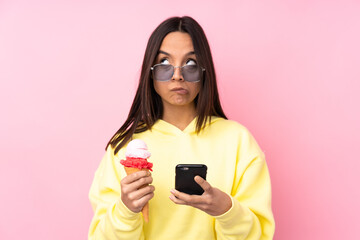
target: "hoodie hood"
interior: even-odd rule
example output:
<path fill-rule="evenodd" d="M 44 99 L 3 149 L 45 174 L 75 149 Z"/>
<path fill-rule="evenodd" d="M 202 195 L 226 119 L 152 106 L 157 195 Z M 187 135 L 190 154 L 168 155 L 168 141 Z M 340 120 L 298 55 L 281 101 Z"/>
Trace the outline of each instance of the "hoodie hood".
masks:
<path fill-rule="evenodd" d="M 196 129 L 197 117 L 195 117 L 183 131 L 178 128 L 175 126 L 161 119 L 157 120 L 154 125 L 153 124 L 152 130 L 160 132 L 166 135 L 173 135 L 192 134 L 196 134 Z M 207 121 L 204 127 L 205 128 L 209 127 L 211 124 L 222 119 L 224 119 L 220 117 L 212 116 L 209 123 L 209 121 Z"/>

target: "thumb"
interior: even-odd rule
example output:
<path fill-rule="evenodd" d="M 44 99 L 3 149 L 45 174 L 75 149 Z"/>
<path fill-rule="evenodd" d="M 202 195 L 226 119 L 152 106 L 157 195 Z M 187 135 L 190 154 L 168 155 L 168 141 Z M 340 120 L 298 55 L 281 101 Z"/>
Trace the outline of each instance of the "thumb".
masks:
<path fill-rule="evenodd" d="M 199 176 L 195 176 L 194 179 L 196 183 L 198 183 L 205 192 L 209 192 L 212 188 L 210 184 L 205 180 L 201 177 Z"/>

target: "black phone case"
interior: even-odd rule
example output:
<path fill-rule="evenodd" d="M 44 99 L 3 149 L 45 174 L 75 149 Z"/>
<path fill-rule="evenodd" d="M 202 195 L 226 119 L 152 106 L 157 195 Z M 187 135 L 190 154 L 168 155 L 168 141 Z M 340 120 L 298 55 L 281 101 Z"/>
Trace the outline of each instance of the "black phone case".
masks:
<path fill-rule="evenodd" d="M 204 191 L 201 187 L 201 186 L 196 183 L 194 179 L 194 177 L 198 175 L 204 179 L 206 179 L 207 170 L 207 166 L 203 164 L 180 164 L 176 166 L 175 187 L 175 189 L 181 192 L 182 192 L 193 195 L 201 195 Z"/>

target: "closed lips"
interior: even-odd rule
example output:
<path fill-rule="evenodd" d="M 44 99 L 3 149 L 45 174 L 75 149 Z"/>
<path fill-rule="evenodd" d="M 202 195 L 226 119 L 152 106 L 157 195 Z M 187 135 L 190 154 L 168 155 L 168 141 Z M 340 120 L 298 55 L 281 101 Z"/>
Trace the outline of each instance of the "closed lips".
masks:
<path fill-rule="evenodd" d="M 176 92 L 182 94 L 187 94 L 188 92 L 188 90 L 183 88 L 174 88 L 172 89 L 171 90 L 171 91 Z"/>

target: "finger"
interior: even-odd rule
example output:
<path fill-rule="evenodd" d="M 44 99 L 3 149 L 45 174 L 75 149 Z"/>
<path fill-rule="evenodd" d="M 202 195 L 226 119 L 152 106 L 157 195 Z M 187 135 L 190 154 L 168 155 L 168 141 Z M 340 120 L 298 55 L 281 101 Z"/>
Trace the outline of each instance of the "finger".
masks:
<path fill-rule="evenodd" d="M 180 199 L 175 196 L 176 195 L 171 194 L 168 198 L 176 204 L 181 205 L 186 205 L 194 207 L 204 211 L 207 207 L 209 205 L 202 203 L 190 203 Z"/>
<path fill-rule="evenodd" d="M 155 191 L 155 187 L 151 185 L 149 185 L 145 187 L 138 190 L 132 192 L 128 194 L 128 198 L 131 200 L 136 200 L 140 199 L 146 195 L 151 193 Z"/>
<path fill-rule="evenodd" d="M 203 178 L 199 176 L 195 176 L 194 180 L 202 187 L 205 192 L 210 192 L 212 189 L 211 185 L 205 180 Z"/>
<path fill-rule="evenodd" d="M 175 189 L 171 189 L 171 191 L 170 191 L 175 197 L 181 201 L 185 202 L 185 204 L 190 205 L 199 203 L 203 203 L 203 199 L 198 195 L 191 195 L 178 191 Z"/>
<path fill-rule="evenodd" d="M 146 203 L 154 197 L 154 193 L 152 192 L 148 194 L 137 200 L 133 201 L 133 206 L 138 210 L 135 212 L 140 212 Z"/>
<path fill-rule="evenodd" d="M 141 178 L 136 181 L 132 183 L 131 184 L 134 189 L 139 189 L 144 187 L 152 183 L 153 180 L 151 176 L 147 177 L 145 177 Z"/>
<path fill-rule="evenodd" d="M 128 175 L 122 179 L 123 182 L 127 184 L 131 183 L 138 180 L 139 179 L 147 176 L 151 176 L 151 173 L 148 171 L 143 170 L 141 171 L 135 172 L 131 174 Z"/>
<path fill-rule="evenodd" d="M 121 187 L 124 192 L 132 192 L 137 190 L 152 183 L 153 180 L 151 176 L 147 176 L 149 177 L 143 177 L 135 181 L 128 184 L 122 181 L 121 182 Z"/>
<path fill-rule="evenodd" d="M 169 196 L 169 197 L 171 201 L 172 201 L 176 204 L 182 205 L 186 205 L 188 204 L 184 201 L 179 199 L 172 194 Z"/>

